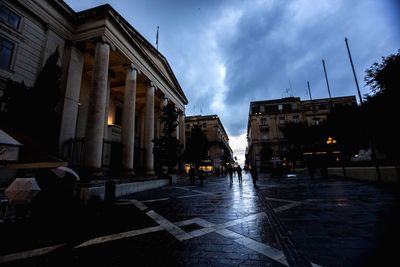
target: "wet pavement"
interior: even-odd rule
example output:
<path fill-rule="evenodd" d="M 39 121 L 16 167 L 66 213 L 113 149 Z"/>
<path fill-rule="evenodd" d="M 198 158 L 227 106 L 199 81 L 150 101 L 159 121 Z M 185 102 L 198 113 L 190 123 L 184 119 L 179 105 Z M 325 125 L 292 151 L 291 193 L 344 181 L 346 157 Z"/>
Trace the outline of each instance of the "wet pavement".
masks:
<path fill-rule="evenodd" d="M 227 177 L 207 177 L 203 185 L 190 185 L 188 178 L 178 180 L 177 184 L 134 194 L 118 199 L 113 207 L 98 205 L 96 209 L 83 210 L 66 224 L 49 234 L 50 227 L 42 227 L 35 231 L 29 223 L 20 227 L 36 233 L 14 235 L 19 228 L 14 225 L 0 225 L 1 244 L 0 251 L 0 264 L 6 266 L 200 266 L 390 266 L 400 266 L 396 248 L 399 237 L 399 191 L 397 187 L 330 178 L 311 179 L 305 175 L 275 179 L 262 174 L 255 188 L 248 174 L 244 174 L 242 185 L 235 176 L 231 186 Z"/>

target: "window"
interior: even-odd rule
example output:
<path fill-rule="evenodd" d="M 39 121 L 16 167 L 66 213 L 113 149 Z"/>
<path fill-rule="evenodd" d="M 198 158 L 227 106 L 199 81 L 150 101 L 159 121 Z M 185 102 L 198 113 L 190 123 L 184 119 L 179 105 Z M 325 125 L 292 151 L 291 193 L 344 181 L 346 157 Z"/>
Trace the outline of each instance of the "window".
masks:
<path fill-rule="evenodd" d="M 252 115 L 257 115 L 259 112 L 259 106 L 256 106 L 252 107 Z"/>
<path fill-rule="evenodd" d="M 203 128 L 206 128 L 207 127 L 207 123 L 203 123 Z"/>
<path fill-rule="evenodd" d="M 260 111 L 263 115 L 265 113 L 265 109 L 264 105 L 261 105 L 260 107 Z"/>
<path fill-rule="evenodd" d="M 190 129 L 190 125 L 188 124 L 186 124 L 186 129 Z"/>
<path fill-rule="evenodd" d="M 281 104 L 278 105 L 278 109 L 279 111 L 283 110 L 283 105 Z"/>
<path fill-rule="evenodd" d="M 284 124 L 285 122 L 285 117 L 279 117 L 279 124 Z"/>
<path fill-rule="evenodd" d="M 4 38 L 0 37 L 0 68 L 4 68 L 9 69 L 11 64 L 12 56 L 14 48 L 14 43 L 13 43 L 9 41 Z"/>
<path fill-rule="evenodd" d="M 266 118 L 261 118 L 260 125 L 263 126 L 267 125 L 267 122 Z"/>
<path fill-rule="evenodd" d="M 20 16 L 19 16 L 4 5 L 0 5 L 0 20 L 15 28 L 18 28 L 20 23 Z"/>
<path fill-rule="evenodd" d="M 299 115 L 293 115 L 293 121 L 295 122 L 299 122 Z"/>
<path fill-rule="evenodd" d="M 328 109 L 328 106 L 325 104 L 320 104 L 318 107 L 318 109 L 322 110 L 327 109 Z"/>

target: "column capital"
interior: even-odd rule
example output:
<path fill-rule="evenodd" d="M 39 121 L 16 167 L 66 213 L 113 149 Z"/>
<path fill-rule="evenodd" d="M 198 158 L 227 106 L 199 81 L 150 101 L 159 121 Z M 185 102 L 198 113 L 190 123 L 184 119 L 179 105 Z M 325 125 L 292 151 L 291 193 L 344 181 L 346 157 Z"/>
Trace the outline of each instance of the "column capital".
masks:
<path fill-rule="evenodd" d="M 136 70 L 137 74 L 141 74 L 141 71 L 139 67 L 135 64 L 131 62 L 132 63 L 124 63 L 123 66 L 124 67 L 128 70 Z"/>
<path fill-rule="evenodd" d="M 109 45 L 111 50 L 114 51 L 116 50 L 116 48 L 114 44 L 104 35 L 100 35 L 102 36 L 98 36 L 91 39 L 91 40 L 94 44 L 100 42 L 103 44 L 105 44 Z"/>
<path fill-rule="evenodd" d="M 145 82 L 146 87 L 149 88 L 151 87 L 154 88 L 155 91 L 157 88 L 155 83 L 151 81 L 147 81 L 149 82 Z"/>

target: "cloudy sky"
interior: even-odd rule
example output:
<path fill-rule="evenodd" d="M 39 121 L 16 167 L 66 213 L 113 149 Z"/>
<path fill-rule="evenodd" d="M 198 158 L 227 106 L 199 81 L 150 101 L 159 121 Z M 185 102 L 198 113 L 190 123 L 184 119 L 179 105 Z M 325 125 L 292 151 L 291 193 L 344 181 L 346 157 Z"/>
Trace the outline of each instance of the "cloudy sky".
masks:
<path fill-rule="evenodd" d="M 296 96 L 306 100 L 307 81 L 310 81 L 312 98 L 326 98 L 328 94 L 321 60 L 325 60 L 332 96 L 356 95 L 357 93 L 344 39 L 348 40 L 362 94 L 370 92 L 363 80 L 365 70 L 382 57 L 397 52 L 400 48 L 400 1 L 396 0 L 188 0 L 65 0 L 76 12 L 99 5 L 108 3 L 151 43 L 155 46 L 157 26 L 159 26 L 159 50 L 168 60 L 189 101 L 186 111 L 186 115 L 209 114 L 218 114 L 230 138 L 230 144 L 240 162 L 244 162 L 244 152 L 246 145 L 246 131 L 249 105 L 249 101 L 274 99 L 289 96 Z"/>

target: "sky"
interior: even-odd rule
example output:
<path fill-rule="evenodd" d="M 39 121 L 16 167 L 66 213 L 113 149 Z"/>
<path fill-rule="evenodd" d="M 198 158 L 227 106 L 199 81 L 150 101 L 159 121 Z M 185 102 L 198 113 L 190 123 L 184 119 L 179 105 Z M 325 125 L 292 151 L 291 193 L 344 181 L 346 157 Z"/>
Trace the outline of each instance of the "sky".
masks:
<path fill-rule="evenodd" d="M 358 95 L 345 42 L 347 38 L 362 96 L 370 92 L 364 82 L 365 70 L 375 62 L 380 62 L 382 57 L 395 53 L 400 49 L 400 1 L 394 0 L 199 0 L 66 0 L 67 4 L 77 12 L 89 8 L 108 3 L 152 44 L 156 47 L 156 32 L 159 25 L 159 38 L 158 49 L 167 59 L 189 102 L 186 108 L 186 115 L 206 115 L 217 114 L 229 136 L 229 142 L 239 163 L 243 165 L 246 146 L 247 124 L 250 101 L 267 100 L 291 96 L 309 99 L 307 92 L 307 80 L 310 84 L 312 99 L 329 97 L 322 64 L 322 58 L 325 62 L 332 97 L 339 96 Z"/>

